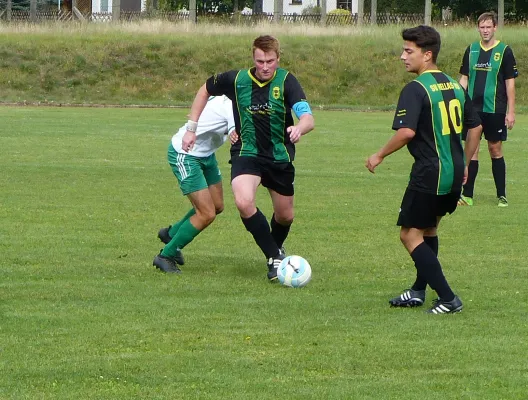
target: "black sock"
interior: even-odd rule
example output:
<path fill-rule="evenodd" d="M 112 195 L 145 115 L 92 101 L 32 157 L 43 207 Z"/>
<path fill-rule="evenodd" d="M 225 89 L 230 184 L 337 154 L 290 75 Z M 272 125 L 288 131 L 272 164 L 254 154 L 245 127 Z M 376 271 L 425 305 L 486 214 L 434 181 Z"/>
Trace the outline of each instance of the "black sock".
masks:
<path fill-rule="evenodd" d="M 492 172 L 495 183 L 496 188 L 497 198 L 502 196 L 506 197 L 506 166 L 505 162 L 504 157 L 496 159 L 492 158 Z"/>
<path fill-rule="evenodd" d="M 417 268 L 417 276 L 414 284 L 412 285 L 411 289 L 419 291 L 425 290 L 427 285 L 427 281 L 426 277 L 419 273 L 418 268 L 415 263 L 415 267 Z M 431 249 L 436 256 L 438 256 L 438 246 L 439 248 L 438 236 L 424 236 L 424 241 Z"/>
<path fill-rule="evenodd" d="M 279 224 L 275 219 L 275 215 L 274 213 L 270 222 L 271 230 L 271 234 L 273 237 L 278 247 L 281 248 L 288 235 L 290 230 L 291 224 L 286 226 L 284 225 Z"/>
<path fill-rule="evenodd" d="M 439 262 L 432 249 L 424 242 L 423 242 L 414 249 L 411 255 L 419 274 L 425 278 L 430 287 L 436 291 L 438 295 L 442 300 L 449 301 L 453 300 L 455 296 L 446 280 Z"/>
<path fill-rule="evenodd" d="M 467 197 L 471 197 L 472 198 L 474 194 L 474 187 L 479 168 L 479 164 L 478 160 L 471 160 L 468 166 L 468 175 L 466 184 L 463 187 L 463 195 Z"/>
<path fill-rule="evenodd" d="M 276 257 L 279 253 L 279 249 L 271 234 L 269 225 L 266 218 L 262 212 L 257 207 L 257 212 L 252 216 L 248 218 L 241 218 L 247 230 L 252 234 L 255 241 L 267 258 Z"/>

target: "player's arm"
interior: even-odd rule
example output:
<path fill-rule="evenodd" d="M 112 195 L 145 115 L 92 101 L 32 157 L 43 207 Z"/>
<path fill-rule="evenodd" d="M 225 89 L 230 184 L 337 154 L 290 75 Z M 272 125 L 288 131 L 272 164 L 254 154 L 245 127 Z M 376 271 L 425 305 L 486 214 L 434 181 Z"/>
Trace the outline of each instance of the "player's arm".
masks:
<path fill-rule="evenodd" d="M 469 64 L 469 57 L 470 47 L 467 47 L 464 53 L 462 60 L 462 64 L 459 70 L 459 72 L 461 75 L 459 79 L 459 83 L 466 91 L 468 88 Z"/>
<path fill-rule="evenodd" d="M 314 129 L 315 123 L 309 104 L 305 101 L 297 102 L 293 107 L 294 113 L 295 113 L 299 121 L 296 125 L 291 126 L 287 128 L 287 132 L 289 133 L 290 137 L 290 141 L 293 143 L 297 143 L 301 137 L 309 132 Z"/>
<path fill-rule="evenodd" d="M 515 121 L 515 80 L 516 79 L 513 78 L 505 80 L 507 99 L 507 112 L 505 120 L 505 123 L 508 129 L 512 129 L 514 125 Z"/>
<path fill-rule="evenodd" d="M 462 74 L 459 79 L 459 83 L 466 91 L 468 87 L 468 76 Z"/>
<path fill-rule="evenodd" d="M 380 150 L 369 157 L 366 162 L 366 166 L 371 173 L 374 173 L 375 168 L 384 160 L 384 158 L 397 151 L 409 143 L 413 139 L 415 135 L 415 131 L 409 128 L 404 127 L 397 130 L 396 134 L 391 137 L 391 138 Z"/>
<path fill-rule="evenodd" d="M 299 82 L 292 74 L 288 74 L 284 83 L 284 90 L 285 102 L 293 111 L 298 119 L 298 123 L 287 128 L 287 133 L 288 131 L 291 143 L 297 143 L 302 136 L 314 129 L 315 123 L 310 105 L 306 99 L 306 96 Z"/>
<path fill-rule="evenodd" d="M 186 152 L 191 151 L 196 141 L 196 132 L 199 118 L 205 107 L 207 103 L 209 97 L 209 93 L 207 91 L 205 83 L 198 91 L 193 102 L 186 127 L 186 131 L 182 139 L 182 150 Z"/>
<path fill-rule="evenodd" d="M 396 132 L 391 138 L 379 151 L 368 157 L 365 165 L 370 172 L 374 173 L 375 168 L 389 155 L 397 151 L 409 143 L 413 139 L 416 134 L 419 119 L 424 98 L 427 94 L 422 86 L 418 83 L 414 81 L 408 84 L 402 89 L 395 114 L 392 127 Z"/>

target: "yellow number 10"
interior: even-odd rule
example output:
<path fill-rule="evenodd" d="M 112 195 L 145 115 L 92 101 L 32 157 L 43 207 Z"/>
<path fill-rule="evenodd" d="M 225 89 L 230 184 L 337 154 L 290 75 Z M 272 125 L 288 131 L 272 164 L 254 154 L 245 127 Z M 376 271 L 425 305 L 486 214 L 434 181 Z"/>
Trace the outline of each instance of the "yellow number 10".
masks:
<path fill-rule="evenodd" d="M 448 105 L 449 109 L 449 114 L 444 101 L 441 101 L 439 104 L 442 122 L 442 135 L 448 135 L 451 133 L 449 125 L 449 121 L 450 119 L 453 127 L 454 127 L 455 133 L 460 134 L 462 131 L 462 124 L 461 105 L 459 99 L 454 99 L 449 101 Z"/>

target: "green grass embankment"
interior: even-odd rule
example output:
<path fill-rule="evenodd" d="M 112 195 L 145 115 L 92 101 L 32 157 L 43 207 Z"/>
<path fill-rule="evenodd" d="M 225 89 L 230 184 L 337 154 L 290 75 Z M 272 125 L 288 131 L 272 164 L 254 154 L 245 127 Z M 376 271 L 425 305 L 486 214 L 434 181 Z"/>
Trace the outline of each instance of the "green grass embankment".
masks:
<path fill-rule="evenodd" d="M 20 29 L 0 29 L 0 102 L 67 104 L 146 105 L 165 106 L 189 105 L 198 89 L 208 76 L 221 71 L 251 66 L 251 42 L 260 33 L 272 33 L 281 40 L 283 53 L 280 64 L 294 73 L 301 82 L 312 105 L 325 108 L 340 107 L 355 109 L 385 109 L 394 107 L 401 87 L 413 77 L 404 70 L 399 58 L 402 44 L 400 36 L 401 27 L 369 28 L 338 28 L 262 26 L 250 29 L 216 26 L 163 25 L 153 23 L 150 27 L 144 24 L 136 26 L 61 25 Z M 438 66 L 456 78 L 465 47 L 478 37 L 476 30 L 467 28 L 440 27 L 443 41 Z M 496 34 L 512 47 L 520 67 L 527 64 L 528 56 L 524 27 L 508 28 Z M 525 90 L 527 75 L 521 71 L 517 84 L 518 112 L 528 105 L 528 96 Z"/>

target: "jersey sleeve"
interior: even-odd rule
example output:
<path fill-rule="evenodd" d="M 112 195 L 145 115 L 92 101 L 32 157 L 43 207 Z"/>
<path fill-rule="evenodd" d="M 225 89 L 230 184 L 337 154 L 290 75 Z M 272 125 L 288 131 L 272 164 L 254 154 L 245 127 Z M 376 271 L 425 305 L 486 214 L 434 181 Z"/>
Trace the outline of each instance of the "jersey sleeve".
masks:
<path fill-rule="evenodd" d="M 481 121 L 479 116 L 467 91 L 463 91 L 465 92 L 465 97 L 463 121 L 464 127 L 466 129 L 471 129 L 476 127 L 480 125 Z"/>
<path fill-rule="evenodd" d="M 463 56 L 462 63 L 462 64 L 460 68 L 459 73 L 466 76 L 469 76 L 469 57 L 470 47 L 467 47 Z"/>
<path fill-rule="evenodd" d="M 225 95 L 233 101 L 234 95 L 234 84 L 238 71 L 233 70 L 227 72 L 215 74 L 208 78 L 206 82 L 206 88 L 208 93 L 213 96 L 218 96 Z"/>
<path fill-rule="evenodd" d="M 307 102 L 305 93 L 304 93 L 303 89 L 297 79 L 290 72 L 285 80 L 284 85 L 284 92 L 286 105 L 291 109 L 296 103 L 303 102 Z"/>
<path fill-rule="evenodd" d="M 423 104 L 424 98 L 426 94 L 425 90 L 418 82 L 412 81 L 403 88 L 400 94 L 397 107 L 394 118 L 392 128 L 393 130 L 397 130 L 401 128 L 409 128 L 415 132 L 417 131 L 418 123 Z"/>
<path fill-rule="evenodd" d="M 517 78 L 518 74 L 518 71 L 515 58 L 514 57 L 513 52 L 509 46 L 504 51 L 503 61 L 501 66 L 504 75 L 504 79 L 508 79 Z"/>

